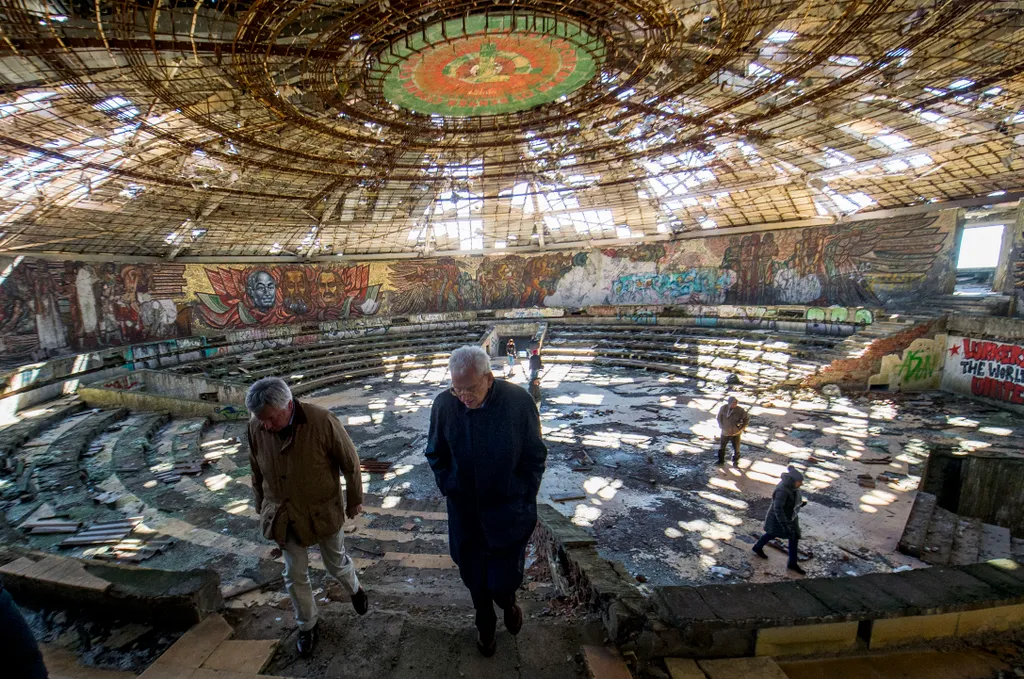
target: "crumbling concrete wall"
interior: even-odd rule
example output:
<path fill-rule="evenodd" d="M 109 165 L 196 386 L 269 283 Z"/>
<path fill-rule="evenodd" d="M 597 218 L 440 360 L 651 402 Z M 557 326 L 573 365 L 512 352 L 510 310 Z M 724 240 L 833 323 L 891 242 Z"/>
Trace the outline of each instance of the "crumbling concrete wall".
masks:
<path fill-rule="evenodd" d="M 1002 408 L 1024 413 L 1024 321 L 1005 318 L 952 316 L 947 324 L 950 331 L 946 348 L 942 384 L 944 390 L 989 402 Z"/>
<path fill-rule="evenodd" d="M 869 377 L 868 388 L 878 385 L 884 386 L 890 391 L 913 392 L 925 391 L 938 389 L 941 385 L 947 339 L 946 334 L 938 334 L 933 338 L 917 338 L 900 354 L 891 354 L 884 356 L 878 373 Z"/>
<path fill-rule="evenodd" d="M 940 326 L 937 321 L 930 320 L 910 327 L 906 330 L 874 340 L 859 356 L 835 361 L 819 372 L 804 379 L 801 383 L 802 387 L 818 388 L 827 384 L 835 384 L 848 387 L 866 389 L 870 377 L 878 374 L 881 369 L 883 358 L 889 355 L 901 355 L 916 341 L 927 337 L 938 330 Z"/>

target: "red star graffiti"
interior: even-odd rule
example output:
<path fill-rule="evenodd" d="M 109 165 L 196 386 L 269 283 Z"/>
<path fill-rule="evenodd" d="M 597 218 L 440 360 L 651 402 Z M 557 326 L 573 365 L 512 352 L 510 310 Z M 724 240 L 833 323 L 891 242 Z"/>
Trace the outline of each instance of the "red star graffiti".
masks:
<path fill-rule="evenodd" d="M 959 345 L 955 345 L 951 347 L 949 351 L 951 356 L 961 355 L 960 354 L 960 347 Z"/>

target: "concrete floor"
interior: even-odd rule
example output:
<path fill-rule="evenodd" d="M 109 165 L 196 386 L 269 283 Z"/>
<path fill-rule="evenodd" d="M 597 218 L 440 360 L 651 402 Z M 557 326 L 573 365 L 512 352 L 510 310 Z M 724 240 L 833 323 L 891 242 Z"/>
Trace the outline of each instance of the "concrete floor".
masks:
<path fill-rule="evenodd" d="M 739 468 L 717 466 L 716 413 L 728 391 L 698 385 L 692 380 L 628 369 L 581 366 L 555 366 L 544 372 L 541 417 L 550 458 L 539 497 L 594 533 L 603 556 L 623 561 L 631 572 L 652 584 L 690 584 L 743 581 L 754 582 L 787 578 L 784 553 L 770 550 L 770 561 L 752 558 L 749 548 L 760 532 L 774 486 L 789 463 L 805 471 L 802 547 L 814 554 L 804 565 L 812 576 L 863 574 L 925 564 L 894 551 L 912 504 L 924 460 L 933 445 L 1020 446 L 1023 432 L 1005 412 L 939 393 L 826 399 L 813 392 L 736 393 L 752 415 Z M 333 409 L 344 421 L 363 456 L 396 461 L 396 476 L 370 485 L 371 490 L 391 498 L 439 499 L 422 453 L 431 399 L 444 379 L 442 370 L 390 380 L 381 379 L 315 396 L 311 400 Z M 551 498 L 573 492 L 586 496 L 580 500 L 554 503 Z M 869 473 L 876 487 L 863 488 L 856 477 Z M 525 385 L 525 371 L 519 365 L 510 380 Z M 505 365 L 495 360 L 494 372 L 501 375 Z"/>
<path fill-rule="evenodd" d="M 940 394 L 825 399 L 816 393 L 736 393 L 752 415 L 740 468 L 715 466 L 717 428 L 713 420 L 727 388 L 657 373 L 577 364 L 553 366 L 544 373 L 541 417 L 550 457 L 539 500 L 575 491 L 584 498 L 552 505 L 594 534 L 604 557 L 620 560 L 642 581 L 652 584 L 754 582 L 787 578 L 783 553 L 771 551 L 768 562 L 751 558 L 749 547 L 760 531 L 774 485 L 787 464 L 798 465 L 806 474 L 802 546 L 814 553 L 804 566 L 812 576 L 859 574 L 924 564 L 895 552 L 928 451 L 935 446 L 1020 447 L 1020 426 L 1011 416 L 977 403 Z M 296 657 L 291 606 L 277 582 L 282 564 L 259 534 L 252 506 L 244 422 L 220 423 L 202 432 L 202 451 L 213 463 L 199 476 L 164 486 L 145 473 L 113 475 L 106 483 L 129 503 L 119 511 L 146 516 L 142 530 L 174 536 L 177 544 L 141 565 L 171 569 L 215 567 L 226 588 L 267 581 L 265 589 L 229 599 L 229 616 L 239 638 L 284 640 L 267 673 L 298 677 L 460 677 L 465 676 L 584 677 L 580 645 L 603 641 L 600 625 L 559 599 L 541 562 L 534 563 L 522 597 L 529 621 L 518 640 L 500 633 L 498 655 L 490 666 L 478 656 L 473 643 L 472 608 L 455 570 L 387 560 L 383 553 L 445 555 L 445 521 L 433 517 L 444 508 L 423 455 L 431 400 L 448 381 L 442 368 L 378 378 L 313 395 L 308 399 L 331 408 L 346 425 L 363 459 L 376 458 L 393 463 L 388 474 L 363 475 L 369 509 L 346 539 L 373 601 L 370 615 L 357 619 L 313 556 L 313 579 L 326 623 L 322 651 L 310 662 Z M 146 462 L 167 452 L 192 424 L 176 419 L 156 434 Z M 137 648 L 122 653 L 102 652 L 106 667 L 140 670 L 152 654 Z M 82 634 L 51 624 L 46 640 L 74 648 Z M 77 520 L 114 511 L 87 504 L 72 509 Z M 32 547 L 50 549 L 62 536 L 33 536 Z M 150 634 L 152 651 L 173 641 L 174 633 Z M 15 525 L 31 507 L 11 508 L 8 519 Z M 858 485 L 858 473 L 877 478 L 873 489 Z M 525 360 L 510 379 L 525 384 Z M 92 458 L 98 474 L 105 463 L 102 450 Z M 106 631 L 92 640 L 102 649 Z M 504 371 L 503 361 L 494 361 L 496 375 Z"/>

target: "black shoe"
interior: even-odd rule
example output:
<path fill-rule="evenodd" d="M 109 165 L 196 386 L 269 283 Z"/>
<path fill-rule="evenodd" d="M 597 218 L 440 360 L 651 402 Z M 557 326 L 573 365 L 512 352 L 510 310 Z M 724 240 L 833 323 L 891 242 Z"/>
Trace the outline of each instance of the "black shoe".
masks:
<path fill-rule="evenodd" d="M 800 575 L 806 575 L 806 571 L 805 571 L 797 564 L 788 564 L 787 569 L 796 573 Z"/>
<path fill-rule="evenodd" d="M 307 631 L 299 631 L 297 643 L 297 649 L 301 657 L 306 658 L 310 657 L 314 652 L 319 636 L 319 624 Z"/>
<path fill-rule="evenodd" d="M 507 630 L 513 635 L 517 635 L 521 629 L 523 624 L 523 613 L 518 603 L 513 602 L 513 604 L 504 610 L 504 623 Z"/>
<path fill-rule="evenodd" d="M 725 461 L 723 460 L 718 460 L 715 464 L 719 466 L 721 466 L 725 464 Z"/>
<path fill-rule="evenodd" d="M 361 586 L 356 593 L 352 595 L 351 599 L 353 607 L 359 615 L 363 615 L 367 613 L 368 609 L 368 598 L 363 588 Z"/>
<path fill-rule="evenodd" d="M 496 641 L 495 636 L 492 632 L 489 636 L 479 632 L 478 633 L 477 648 L 484 657 L 492 657 L 496 651 Z"/>
<path fill-rule="evenodd" d="M 764 549 L 759 549 L 755 547 L 752 550 L 755 554 L 761 558 L 765 559 L 769 558 L 767 554 L 762 550 Z"/>

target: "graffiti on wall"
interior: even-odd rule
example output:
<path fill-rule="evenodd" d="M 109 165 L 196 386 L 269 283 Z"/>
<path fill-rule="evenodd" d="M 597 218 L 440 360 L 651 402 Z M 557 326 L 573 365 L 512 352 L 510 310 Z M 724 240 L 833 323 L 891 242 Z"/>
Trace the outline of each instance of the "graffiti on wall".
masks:
<path fill-rule="evenodd" d="M 980 340 L 956 336 L 951 336 L 948 341 L 942 385 L 944 389 L 961 394 L 987 398 L 1016 405 L 1024 405 L 1024 346 L 1017 344 Z"/>
<path fill-rule="evenodd" d="M 920 338 L 913 341 L 902 354 L 890 354 L 883 357 L 879 373 L 868 378 L 868 387 L 885 386 L 888 390 L 908 392 L 939 389 L 941 383 L 944 363 L 944 356 L 947 340 L 945 333 L 932 338 Z"/>
<path fill-rule="evenodd" d="M 759 316 L 757 310 L 788 304 L 813 307 L 809 321 L 845 330 L 849 325 L 870 322 L 870 311 L 858 308 L 939 292 L 950 276 L 955 214 L 943 214 L 732 236 L 720 236 L 583 252 L 391 261 L 346 266 L 339 264 L 239 266 L 104 264 L 26 260 L 0 283 L 0 339 L 6 357 L 47 355 L 206 334 L 211 330 L 269 330 L 299 323 L 344 323 L 372 317 L 540 307 L 569 308 L 629 305 L 715 307 L 742 308 L 751 327 L 771 326 L 778 319 Z M 718 311 L 699 315 L 703 323 L 715 324 L 720 315 Z M 258 344 L 275 344 L 274 334 L 250 338 Z"/>
<path fill-rule="evenodd" d="M 613 284 L 611 292 L 617 303 L 630 304 L 634 303 L 647 304 L 720 304 L 724 302 L 727 292 L 737 280 L 736 274 L 730 271 L 714 269 L 691 269 L 686 271 L 663 273 L 650 273 L 630 274 L 619 277 Z"/>
<path fill-rule="evenodd" d="M 329 321 L 376 313 L 379 306 L 378 298 L 379 286 L 369 286 L 369 265 L 353 266 L 267 266 L 208 268 L 205 272 L 214 293 L 197 292 L 197 320 L 207 326 L 217 329 Z"/>

